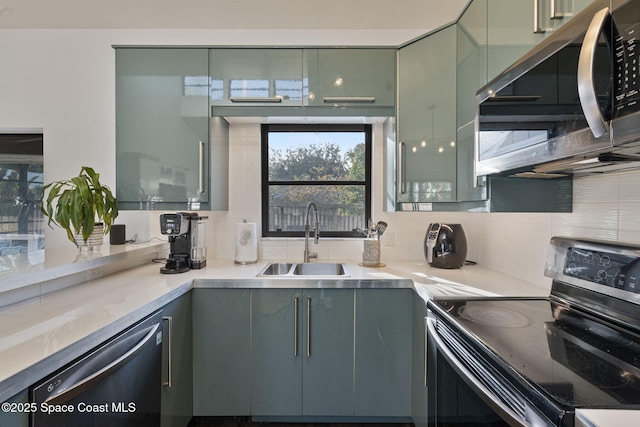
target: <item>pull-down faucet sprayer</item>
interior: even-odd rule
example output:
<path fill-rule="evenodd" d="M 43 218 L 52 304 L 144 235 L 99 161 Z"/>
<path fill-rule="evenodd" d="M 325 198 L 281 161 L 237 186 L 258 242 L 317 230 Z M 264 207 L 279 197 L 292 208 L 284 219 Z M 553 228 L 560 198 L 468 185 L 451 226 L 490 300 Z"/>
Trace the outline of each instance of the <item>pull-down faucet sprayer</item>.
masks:
<path fill-rule="evenodd" d="M 316 204 L 313 202 L 308 202 L 306 209 L 305 234 L 304 261 L 306 263 L 308 263 L 310 258 L 318 258 L 318 253 L 309 253 L 309 239 L 310 235 L 309 216 L 312 207 L 315 215 L 314 240 L 314 244 L 318 244 L 319 240 L 319 227 L 318 210 Z"/>

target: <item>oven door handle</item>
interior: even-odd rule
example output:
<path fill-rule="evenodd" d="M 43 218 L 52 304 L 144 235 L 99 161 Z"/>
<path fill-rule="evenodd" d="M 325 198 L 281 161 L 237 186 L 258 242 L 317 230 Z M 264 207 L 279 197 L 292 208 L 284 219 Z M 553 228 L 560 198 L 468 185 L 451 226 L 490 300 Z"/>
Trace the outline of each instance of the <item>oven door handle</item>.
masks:
<path fill-rule="evenodd" d="M 520 417 L 511 409 L 506 405 L 477 379 L 474 374 L 467 369 L 464 365 L 460 363 L 456 357 L 442 340 L 437 331 L 435 325 L 435 319 L 429 317 L 427 321 L 428 335 L 429 339 L 434 341 L 435 345 L 452 367 L 479 396 L 485 403 L 508 423 L 512 426 L 532 427 L 532 425 Z"/>

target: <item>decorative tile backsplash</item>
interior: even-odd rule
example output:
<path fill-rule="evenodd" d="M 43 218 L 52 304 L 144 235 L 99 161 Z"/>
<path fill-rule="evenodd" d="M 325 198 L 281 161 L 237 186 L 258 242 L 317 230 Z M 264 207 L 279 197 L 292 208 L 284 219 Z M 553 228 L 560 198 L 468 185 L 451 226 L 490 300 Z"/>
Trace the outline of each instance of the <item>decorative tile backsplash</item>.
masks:
<path fill-rule="evenodd" d="M 459 223 L 463 225 L 468 242 L 468 258 L 483 266 L 544 286 L 550 286 L 550 280 L 543 275 L 549 239 L 555 235 L 640 243 L 640 171 L 575 178 L 574 183 L 574 212 L 567 214 L 537 213 L 461 213 L 431 212 L 384 212 L 383 207 L 383 154 L 382 125 L 376 124 L 374 128 L 374 221 L 385 220 L 389 225 L 381 243 L 381 261 L 408 260 L 424 261 L 424 235 L 430 222 Z M 232 123 L 230 127 L 230 207 L 228 212 L 212 212 L 207 226 L 209 258 L 234 260 L 234 233 L 235 224 L 245 219 L 260 225 L 260 125 L 251 123 Z M 302 259 L 304 243 L 302 239 L 261 239 L 258 244 L 258 259 Z M 321 239 L 319 246 L 312 248 L 318 252 L 320 260 L 356 260 L 362 251 L 362 240 Z"/>

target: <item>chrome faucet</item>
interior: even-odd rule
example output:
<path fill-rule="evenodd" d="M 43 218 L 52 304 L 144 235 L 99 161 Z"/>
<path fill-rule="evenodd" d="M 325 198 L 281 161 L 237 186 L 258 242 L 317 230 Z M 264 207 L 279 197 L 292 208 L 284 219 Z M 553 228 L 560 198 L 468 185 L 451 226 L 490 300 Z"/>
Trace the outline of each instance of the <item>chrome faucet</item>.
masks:
<path fill-rule="evenodd" d="M 314 240 L 314 244 L 318 244 L 319 240 L 319 229 L 318 210 L 316 204 L 313 202 L 308 202 L 306 209 L 305 234 L 304 262 L 308 263 L 310 258 L 318 258 L 318 253 L 309 253 L 309 228 L 310 230 L 309 221 L 309 215 L 311 208 L 313 208 L 315 215 Z"/>

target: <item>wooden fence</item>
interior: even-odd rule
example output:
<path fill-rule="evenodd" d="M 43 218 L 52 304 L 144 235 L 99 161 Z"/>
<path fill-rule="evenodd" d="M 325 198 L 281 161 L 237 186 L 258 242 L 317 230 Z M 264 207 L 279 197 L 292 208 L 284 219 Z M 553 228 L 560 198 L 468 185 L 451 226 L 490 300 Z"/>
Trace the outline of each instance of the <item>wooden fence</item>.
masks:
<path fill-rule="evenodd" d="M 320 230 L 329 231 L 351 231 L 356 228 L 364 229 L 366 225 L 365 210 L 363 205 L 320 205 L 318 208 Z M 269 230 L 286 231 L 299 231 L 304 230 L 306 218 L 306 206 L 292 205 L 285 206 L 271 206 L 269 214 Z M 310 226 L 313 228 L 315 221 L 314 213 L 310 213 L 309 220 Z"/>

